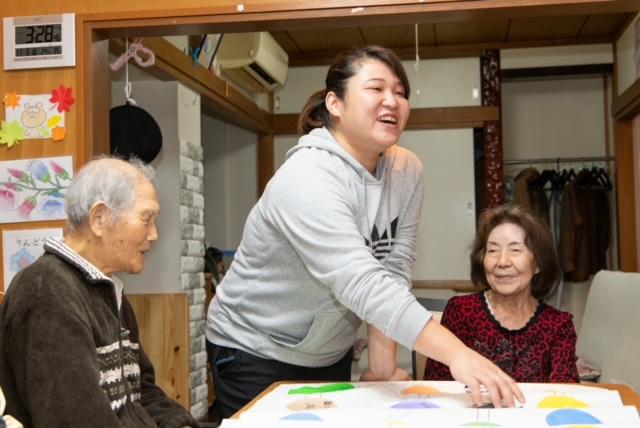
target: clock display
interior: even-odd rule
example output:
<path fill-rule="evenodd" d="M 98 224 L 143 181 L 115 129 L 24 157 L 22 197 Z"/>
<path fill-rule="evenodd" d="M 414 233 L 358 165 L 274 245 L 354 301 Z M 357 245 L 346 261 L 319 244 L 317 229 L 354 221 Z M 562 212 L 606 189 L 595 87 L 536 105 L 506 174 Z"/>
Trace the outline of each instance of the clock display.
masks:
<path fill-rule="evenodd" d="M 72 67 L 76 65 L 76 51 L 75 13 L 61 13 L 57 14 L 12 17 L 6 16 L 2 18 L 2 25 L 0 29 L 3 39 L 3 47 L 0 51 L 3 58 L 4 70 L 17 70 L 59 67 Z M 7 0 L 0 0 L 1 5 Z"/>
<path fill-rule="evenodd" d="M 18 58 L 22 57 L 26 57 L 46 55 L 58 55 L 62 53 L 62 46 L 43 46 L 41 47 L 19 48 L 16 49 L 16 57 Z"/>
<path fill-rule="evenodd" d="M 61 24 L 47 24 L 45 25 L 32 25 L 15 27 L 15 42 L 17 45 L 55 42 L 61 42 L 62 37 Z"/>

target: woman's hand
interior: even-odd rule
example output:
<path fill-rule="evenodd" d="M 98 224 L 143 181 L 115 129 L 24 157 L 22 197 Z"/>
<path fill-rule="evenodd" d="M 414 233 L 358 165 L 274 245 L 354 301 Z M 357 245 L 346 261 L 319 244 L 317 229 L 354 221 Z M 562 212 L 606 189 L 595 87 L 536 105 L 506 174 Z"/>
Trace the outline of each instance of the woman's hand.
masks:
<path fill-rule="evenodd" d="M 469 389 L 472 395 L 472 400 L 476 406 L 480 406 L 486 403 L 482 396 L 483 392 L 488 394 L 493 406 L 497 408 L 502 407 L 515 407 L 514 397 L 523 404 L 525 400 L 515 381 L 501 370 L 489 360 L 483 356 L 467 347 L 452 358 L 449 364 L 450 371 L 454 379 L 465 384 Z M 487 387 L 484 391 L 481 386 Z"/>
<path fill-rule="evenodd" d="M 467 347 L 454 335 L 448 330 L 437 322 L 430 320 L 422 330 L 416 341 L 415 350 L 428 357 L 448 365 L 454 379 L 463 383 L 470 389 L 474 404 L 479 406 L 483 405 L 481 386 L 485 388 L 495 408 L 515 406 L 515 399 L 524 404 L 525 399 L 516 382 L 485 357 Z"/>

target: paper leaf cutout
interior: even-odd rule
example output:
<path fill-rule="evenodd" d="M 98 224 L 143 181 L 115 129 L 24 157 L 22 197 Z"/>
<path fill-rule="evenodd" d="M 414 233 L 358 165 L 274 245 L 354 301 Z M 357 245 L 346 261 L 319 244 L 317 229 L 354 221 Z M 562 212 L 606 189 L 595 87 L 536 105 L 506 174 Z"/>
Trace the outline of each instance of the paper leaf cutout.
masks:
<path fill-rule="evenodd" d="M 15 91 L 13 92 L 9 92 L 5 93 L 3 100 L 4 104 L 8 109 L 9 107 L 14 108 L 14 109 L 20 105 L 20 95 L 18 95 Z"/>
<path fill-rule="evenodd" d="M 53 104 L 57 104 L 57 108 L 58 112 L 69 112 L 71 107 L 75 101 L 72 95 L 72 87 L 67 88 L 61 84 L 58 89 L 52 89 L 52 95 L 49 101 Z"/>
<path fill-rule="evenodd" d="M 4 121 L 2 121 L 0 129 L 0 144 L 6 144 L 9 148 L 20 141 L 24 139 L 24 128 L 22 128 L 17 120 L 8 123 Z"/>
<path fill-rule="evenodd" d="M 48 120 L 47 125 L 48 128 L 53 128 L 57 126 L 61 121 L 62 120 L 62 116 L 58 115 L 54 115 Z"/>
<path fill-rule="evenodd" d="M 41 128 L 40 129 L 40 135 L 45 138 L 49 138 L 50 136 L 49 130 L 43 127 Z"/>
<path fill-rule="evenodd" d="M 64 139 L 65 135 L 66 132 L 64 127 L 54 127 L 52 130 L 52 137 L 54 141 L 61 141 Z"/>

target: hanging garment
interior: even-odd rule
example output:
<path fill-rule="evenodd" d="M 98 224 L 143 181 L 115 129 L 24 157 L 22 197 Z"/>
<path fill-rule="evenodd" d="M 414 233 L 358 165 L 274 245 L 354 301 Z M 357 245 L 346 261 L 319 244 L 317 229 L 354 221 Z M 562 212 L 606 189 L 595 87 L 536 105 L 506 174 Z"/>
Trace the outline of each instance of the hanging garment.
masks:
<path fill-rule="evenodd" d="M 531 209 L 535 212 L 549 225 L 549 205 L 547 195 L 543 185 L 539 186 L 534 184 L 540 179 L 541 175 L 535 168 L 529 167 L 520 172 L 516 177 L 515 181 L 514 204 L 526 207 Z"/>
<path fill-rule="evenodd" d="M 529 192 L 529 184 L 539 177 L 539 173 L 537 169 L 530 167 L 519 172 L 515 179 L 513 198 L 514 204 L 533 209 Z"/>
<path fill-rule="evenodd" d="M 560 253 L 562 266 L 566 274 L 565 280 L 576 282 L 585 281 L 593 274 L 606 267 L 606 253 L 610 239 L 610 221 L 608 197 L 606 191 L 595 179 L 594 175 L 588 170 L 584 169 L 578 173 L 577 177 L 565 186 L 561 216 L 561 242 Z"/>

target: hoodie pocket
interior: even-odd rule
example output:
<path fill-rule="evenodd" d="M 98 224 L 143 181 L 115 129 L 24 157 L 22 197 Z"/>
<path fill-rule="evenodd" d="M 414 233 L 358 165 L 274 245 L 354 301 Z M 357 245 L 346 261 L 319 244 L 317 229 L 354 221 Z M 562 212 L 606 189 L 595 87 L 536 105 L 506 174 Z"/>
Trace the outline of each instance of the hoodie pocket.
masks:
<path fill-rule="evenodd" d="M 271 340 L 278 344 L 288 348 L 303 352 L 314 352 L 321 351 L 324 346 L 332 342 L 337 338 L 344 334 L 345 330 L 344 324 L 348 312 L 319 312 L 314 314 L 314 319 L 306 335 L 301 341 L 294 343 L 280 339 L 270 334 Z"/>

